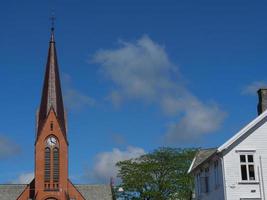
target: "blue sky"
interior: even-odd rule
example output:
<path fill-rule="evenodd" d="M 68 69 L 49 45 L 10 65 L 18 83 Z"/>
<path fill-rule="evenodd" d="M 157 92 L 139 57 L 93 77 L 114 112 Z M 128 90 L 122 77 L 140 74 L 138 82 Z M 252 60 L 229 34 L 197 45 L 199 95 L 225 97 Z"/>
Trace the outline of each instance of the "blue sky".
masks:
<path fill-rule="evenodd" d="M 35 114 L 39 104 L 48 46 L 50 22 L 48 17 L 54 7 L 56 15 L 56 42 L 66 105 L 68 111 L 70 178 L 77 183 L 108 183 L 108 177 L 115 174 L 113 162 L 137 156 L 161 146 L 186 147 L 212 147 L 220 145 L 257 115 L 256 110 L 257 100 L 256 91 L 258 87 L 267 86 L 267 12 L 267 3 L 263 1 L 233 0 L 214 1 L 138 0 L 97 0 L 36 1 L 30 0 L 26 2 L 10 0 L 1 3 L 0 10 L 1 31 L 0 36 L 0 89 L 1 93 L 0 116 L 0 183 L 15 182 L 23 182 L 31 176 L 34 166 Z"/>

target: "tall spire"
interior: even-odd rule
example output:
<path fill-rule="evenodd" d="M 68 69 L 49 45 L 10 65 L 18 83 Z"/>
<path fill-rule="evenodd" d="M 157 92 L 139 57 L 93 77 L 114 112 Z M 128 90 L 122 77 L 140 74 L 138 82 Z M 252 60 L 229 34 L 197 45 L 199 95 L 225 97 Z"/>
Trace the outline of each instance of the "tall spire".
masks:
<path fill-rule="evenodd" d="M 57 57 L 55 44 L 54 29 L 54 22 L 52 21 L 51 33 L 50 38 L 48 54 L 45 76 L 44 80 L 43 87 L 41 102 L 39 111 L 38 122 L 38 134 L 39 134 L 46 119 L 50 111 L 53 110 L 55 113 L 60 124 L 62 130 L 65 135 L 66 133 L 66 127 L 64 109 L 63 100 L 62 96 L 60 80 L 58 63 L 57 61 Z"/>

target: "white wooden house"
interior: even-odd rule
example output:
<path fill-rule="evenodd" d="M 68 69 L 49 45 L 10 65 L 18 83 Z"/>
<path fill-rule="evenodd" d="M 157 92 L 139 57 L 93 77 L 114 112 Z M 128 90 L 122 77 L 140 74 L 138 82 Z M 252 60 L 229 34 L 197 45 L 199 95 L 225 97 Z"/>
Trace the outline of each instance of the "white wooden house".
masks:
<path fill-rule="evenodd" d="M 195 183 L 195 198 L 198 200 L 267 200 L 267 109 L 267 89 L 261 89 L 258 91 L 259 97 L 258 112 L 258 116 L 226 142 L 218 148 L 212 149 L 204 149 L 199 151 L 195 157 L 188 172 L 194 175 Z"/>

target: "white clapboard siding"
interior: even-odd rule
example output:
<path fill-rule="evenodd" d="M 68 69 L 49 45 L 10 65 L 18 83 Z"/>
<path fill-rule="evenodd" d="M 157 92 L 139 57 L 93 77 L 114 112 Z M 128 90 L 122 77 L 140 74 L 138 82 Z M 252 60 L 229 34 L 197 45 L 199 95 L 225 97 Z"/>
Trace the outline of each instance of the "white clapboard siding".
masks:
<path fill-rule="evenodd" d="M 246 137 L 241 139 L 233 148 L 223 156 L 225 173 L 225 185 L 227 200 L 235 200 L 243 198 L 252 198 L 256 199 L 260 198 L 263 199 L 264 193 L 266 198 L 267 190 L 267 124 L 266 122 L 263 124 Z M 254 154 L 254 158 L 256 179 L 255 183 L 252 182 L 245 184 L 241 181 L 241 177 L 240 162 L 239 155 L 245 150 L 250 151 Z"/>
<path fill-rule="evenodd" d="M 259 116 L 245 127 L 228 141 L 218 148 L 216 153 L 210 157 L 194 169 L 192 170 L 195 177 L 195 191 L 197 200 L 267 200 L 267 110 L 261 115 Z M 251 154 L 254 158 L 255 180 L 249 181 L 242 181 L 241 176 L 241 171 L 240 154 Z M 209 170 L 209 184 L 210 184 L 208 192 L 202 192 L 199 194 L 197 187 L 197 174 L 201 172 L 201 178 L 206 176 L 205 170 L 208 166 Z M 214 161 L 219 160 L 219 172 L 220 186 L 215 189 L 214 176 Z"/>

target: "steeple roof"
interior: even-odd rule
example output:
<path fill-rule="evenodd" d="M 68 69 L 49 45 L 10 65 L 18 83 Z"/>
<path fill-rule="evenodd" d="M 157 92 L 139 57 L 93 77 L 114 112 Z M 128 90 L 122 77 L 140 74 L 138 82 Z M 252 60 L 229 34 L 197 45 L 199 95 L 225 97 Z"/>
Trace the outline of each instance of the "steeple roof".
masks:
<path fill-rule="evenodd" d="M 49 45 L 48 56 L 47 60 L 45 76 L 43 86 L 41 102 L 39 110 L 38 119 L 38 125 L 37 123 L 38 128 L 37 137 L 40 132 L 45 121 L 50 111 L 53 110 L 55 113 L 60 124 L 63 134 L 66 134 L 66 126 L 64 108 L 63 100 L 62 95 L 60 79 L 59 70 L 56 51 L 55 42 L 54 32 L 54 28 L 52 26 L 51 31 L 51 33 Z"/>

